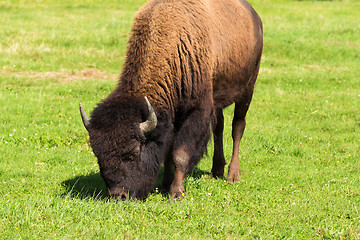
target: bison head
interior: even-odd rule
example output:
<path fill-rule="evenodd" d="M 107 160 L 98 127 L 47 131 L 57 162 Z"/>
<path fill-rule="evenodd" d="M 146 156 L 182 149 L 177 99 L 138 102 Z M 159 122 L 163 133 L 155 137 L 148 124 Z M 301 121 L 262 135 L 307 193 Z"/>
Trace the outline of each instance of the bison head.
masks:
<path fill-rule="evenodd" d="M 153 186 L 159 172 L 163 158 L 160 153 L 163 152 L 158 142 L 151 140 L 151 134 L 155 129 L 157 125 L 157 117 L 151 105 L 145 96 L 146 104 L 137 98 L 118 99 L 106 100 L 100 104 L 94 109 L 90 120 L 86 115 L 80 103 L 81 117 L 90 137 L 90 143 L 94 153 L 98 159 L 101 175 L 105 182 L 108 189 L 108 194 L 115 199 L 127 200 L 133 198 L 137 198 L 142 199 L 147 197 Z"/>

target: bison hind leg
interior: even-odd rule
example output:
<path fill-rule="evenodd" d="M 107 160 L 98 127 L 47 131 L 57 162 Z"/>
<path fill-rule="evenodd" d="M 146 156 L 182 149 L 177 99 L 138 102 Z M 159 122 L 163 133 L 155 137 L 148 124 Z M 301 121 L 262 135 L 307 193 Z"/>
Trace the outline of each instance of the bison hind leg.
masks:
<path fill-rule="evenodd" d="M 239 146 L 245 129 L 246 123 L 245 117 L 249 107 L 252 97 L 252 93 L 253 93 L 252 89 L 248 89 L 239 101 L 235 103 L 234 117 L 233 120 L 232 127 L 233 149 L 231 161 L 228 168 L 228 174 L 227 181 L 234 183 L 240 182 L 240 175 L 239 152 Z"/>
<path fill-rule="evenodd" d="M 214 128 L 213 126 L 214 146 L 213 164 L 211 172 L 214 178 L 219 178 L 224 177 L 224 168 L 226 164 L 227 164 L 224 156 L 223 147 L 223 139 L 224 119 L 222 109 L 217 109 L 216 112 L 216 120 L 217 118 Z"/>

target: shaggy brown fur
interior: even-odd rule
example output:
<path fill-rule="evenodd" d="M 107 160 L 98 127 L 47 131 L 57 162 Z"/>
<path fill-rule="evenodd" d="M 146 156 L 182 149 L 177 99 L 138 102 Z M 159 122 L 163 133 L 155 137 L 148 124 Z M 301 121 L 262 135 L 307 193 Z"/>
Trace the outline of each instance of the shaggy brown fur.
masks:
<path fill-rule="evenodd" d="M 118 86 L 92 113 L 89 130 L 91 145 L 98 159 L 101 172 L 111 195 L 125 199 L 132 197 L 145 198 L 151 190 L 159 172 L 162 163 L 165 164 L 163 187 L 169 190 L 172 197 L 181 197 L 184 191 L 183 178 L 191 171 L 203 154 L 210 137 L 210 125 L 214 124 L 214 134 L 215 148 L 212 173 L 216 177 L 223 176 L 226 162 L 223 153 L 222 141 L 223 121 L 222 109 L 235 102 L 235 110 L 233 124 L 233 156 L 230 162 L 228 180 L 232 182 L 240 182 L 240 170 L 238 158 L 239 143 L 245 127 L 245 116 L 251 100 L 258 72 L 262 50 L 262 24 L 260 18 L 246 0 L 151 0 L 140 9 L 135 18 L 129 42 L 126 60 Z M 143 96 L 147 96 L 155 111 L 158 119 L 157 127 L 152 133 L 146 136 L 139 130 L 139 123 L 145 121 L 148 114 Z"/>

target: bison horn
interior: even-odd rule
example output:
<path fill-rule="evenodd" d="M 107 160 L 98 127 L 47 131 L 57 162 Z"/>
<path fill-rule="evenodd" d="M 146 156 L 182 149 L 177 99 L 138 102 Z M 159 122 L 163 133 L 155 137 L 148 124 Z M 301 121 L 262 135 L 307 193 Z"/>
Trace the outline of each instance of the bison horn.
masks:
<path fill-rule="evenodd" d="M 90 120 L 87 116 L 83 108 L 81 103 L 79 103 L 79 106 L 82 119 L 84 125 L 87 130 L 88 131 L 89 131 L 90 121 Z"/>
<path fill-rule="evenodd" d="M 144 122 L 140 123 L 140 129 L 144 135 L 148 134 L 155 130 L 155 129 L 157 125 L 157 118 L 153 108 L 152 107 L 147 97 L 145 97 L 145 100 L 148 108 L 149 114 L 148 119 Z"/>

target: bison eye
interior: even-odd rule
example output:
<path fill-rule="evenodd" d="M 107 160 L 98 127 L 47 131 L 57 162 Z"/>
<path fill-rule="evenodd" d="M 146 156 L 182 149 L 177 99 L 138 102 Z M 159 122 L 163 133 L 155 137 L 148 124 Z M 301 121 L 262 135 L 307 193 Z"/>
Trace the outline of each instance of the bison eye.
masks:
<path fill-rule="evenodd" d="M 130 161 L 133 161 L 134 160 L 139 156 L 140 152 L 140 147 L 139 145 L 135 147 L 127 154 L 126 158 Z"/>

